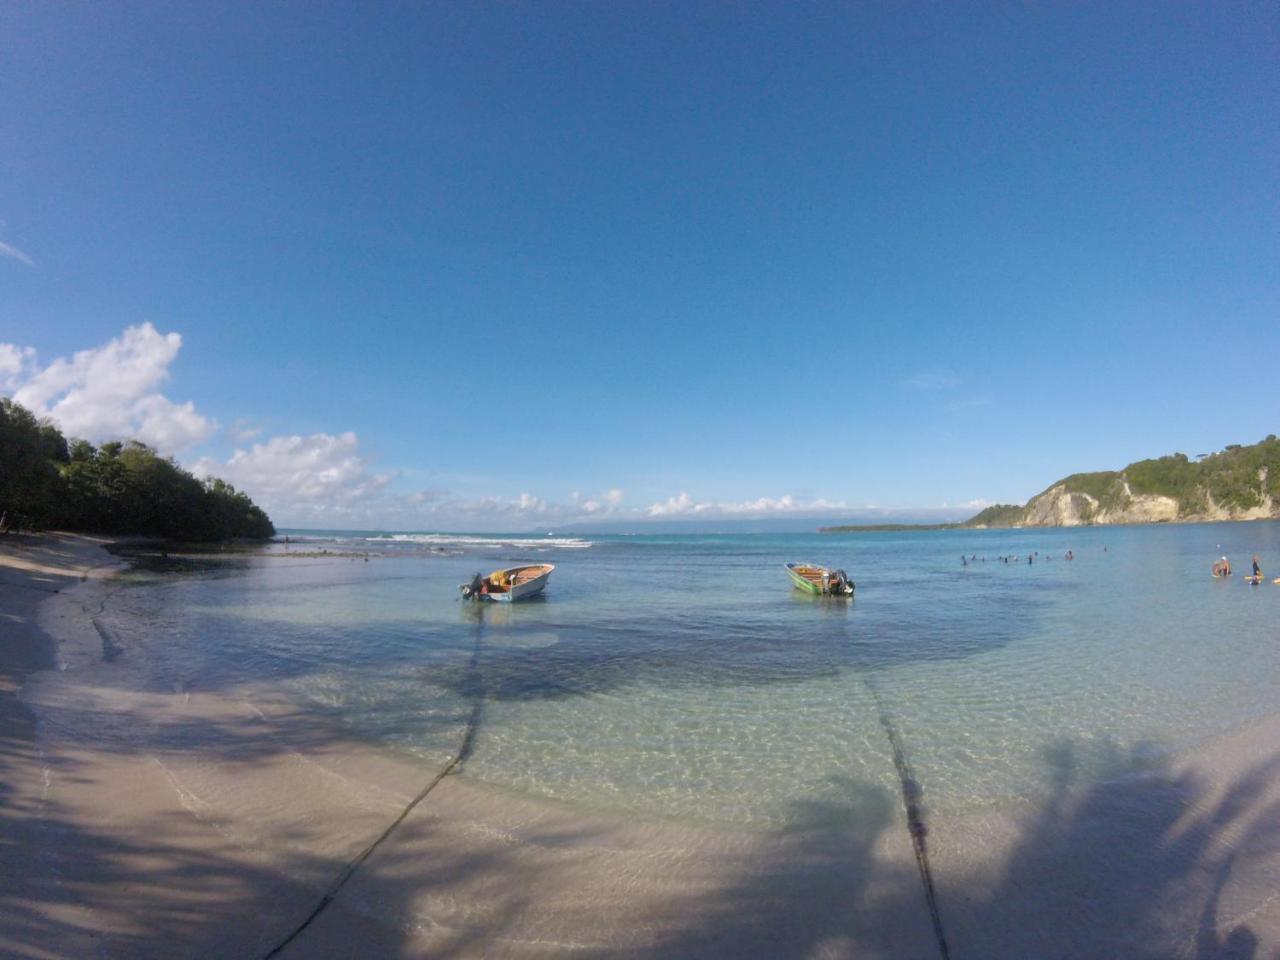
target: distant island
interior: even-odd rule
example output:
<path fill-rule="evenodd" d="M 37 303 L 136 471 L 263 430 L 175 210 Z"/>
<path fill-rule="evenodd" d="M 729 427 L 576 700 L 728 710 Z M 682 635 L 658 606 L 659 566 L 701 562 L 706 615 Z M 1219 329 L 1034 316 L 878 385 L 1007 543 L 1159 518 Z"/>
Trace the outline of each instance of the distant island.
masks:
<path fill-rule="evenodd" d="M 57 529 L 84 533 L 127 534 L 196 542 L 270 538 L 276 532 L 267 514 L 244 494 L 218 478 L 200 479 L 139 441 L 111 441 L 96 447 L 84 440 L 69 441 L 50 421 L 42 421 L 10 398 L 0 397 L 0 531 Z"/>

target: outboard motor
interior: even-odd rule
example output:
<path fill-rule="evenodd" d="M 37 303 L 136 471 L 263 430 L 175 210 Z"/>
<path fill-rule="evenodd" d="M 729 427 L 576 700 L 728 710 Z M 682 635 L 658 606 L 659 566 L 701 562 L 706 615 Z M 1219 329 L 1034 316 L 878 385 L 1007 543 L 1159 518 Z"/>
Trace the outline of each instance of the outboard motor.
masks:
<path fill-rule="evenodd" d="M 831 574 L 831 583 L 830 592 L 833 594 L 853 594 L 855 586 L 848 578 L 846 574 L 843 570 L 837 569 Z"/>
<path fill-rule="evenodd" d="M 483 586 L 483 578 L 481 574 L 477 573 L 469 584 L 460 587 L 463 599 L 470 599 L 480 594 Z"/>

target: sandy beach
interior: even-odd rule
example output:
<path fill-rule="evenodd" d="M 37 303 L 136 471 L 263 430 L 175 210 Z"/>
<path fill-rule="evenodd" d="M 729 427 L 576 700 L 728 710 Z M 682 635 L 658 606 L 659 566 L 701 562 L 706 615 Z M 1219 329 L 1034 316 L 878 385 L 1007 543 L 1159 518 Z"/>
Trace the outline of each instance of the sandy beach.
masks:
<path fill-rule="evenodd" d="M 1269 718 L 1146 773 L 1083 786 L 1071 781 L 1071 757 L 1059 757 L 1062 779 L 1051 801 L 1009 813 L 929 823 L 921 845 L 935 893 L 931 906 L 901 795 L 852 795 L 859 826 L 842 830 L 840 808 L 811 810 L 813 826 L 769 834 L 579 811 L 469 781 L 464 754 L 453 767 L 428 769 L 354 741 L 267 691 L 145 690 L 130 682 L 130 673 L 88 669 L 112 658 L 113 637 L 94 618 L 111 600 L 111 575 L 122 566 L 92 537 L 51 536 L 0 546 L 0 955 L 16 957 L 751 957 L 1234 957 L 1280 957 L 1280 717 Z M 1094 870 L 1097 851 L 1126 849 L 1123 869 Z"/>

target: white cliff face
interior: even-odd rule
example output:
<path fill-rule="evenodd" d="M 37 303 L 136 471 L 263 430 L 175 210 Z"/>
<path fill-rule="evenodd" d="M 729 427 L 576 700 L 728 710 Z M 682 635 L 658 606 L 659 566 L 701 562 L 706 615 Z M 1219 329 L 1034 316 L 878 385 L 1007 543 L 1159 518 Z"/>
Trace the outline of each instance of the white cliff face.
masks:
<path fill-rule="evenodd" d="M 1068 492 L 1064 485 L 1058 485 L 1029 501 L 1024 526 L 1075 526 L 1087 524 L 1097 511 L 1098 501 L 1087 494 Z"/>
<path fill-rule="evenodd" d="M 1258 493 L 1262 501 L 1257 506 L 1246 509 L 1235 507 L 1223 506 L 1207 494 L 1205 498 L 1209 508 L 1204 513 L 1204 520 L 1273 520 L 1280 515 L 1280 504 L 1276 504 L 1267 491 L 1267 467 L 1262 467 L 1258 472 Z"/>
<path fill-rule="evenodd" d="M 1179 519 L 1179 505 L 1175 498 L 1157 495 L 1131 495 L 1123 506 L 1100 512 L 1095 521 L 1096 523 L 1115 524 L 1169 522 Z"/>
<path fill-rule="evenodd" d="M 1157 495 L 1134 495 L 1125 482 L 1124 492 L 1116 504 L 1103 507 L 1098 499 L 1086 493 L 1068 491 L 1064 485 L 1057 485 L 1029 502 L 1024 526 L 1076 526 L 1090 524 L 1125 524 L 1167 522 L 1179 519 L 1179 505 L 1174 498 Z"/>

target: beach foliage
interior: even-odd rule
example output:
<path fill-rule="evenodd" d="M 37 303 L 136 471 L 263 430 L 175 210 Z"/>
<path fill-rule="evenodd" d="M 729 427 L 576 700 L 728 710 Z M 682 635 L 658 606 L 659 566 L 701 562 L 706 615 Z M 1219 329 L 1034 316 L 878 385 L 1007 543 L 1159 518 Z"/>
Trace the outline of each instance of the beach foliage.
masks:
<path fill-rule="evenodd" d="M 1095 472 L 1072 474 L 1053 486 L 1063 486 L 1068 492 L 1084 494 L 1097 501 L 1099 510 L 1114 507 L 1123 497 L 1123 488 L 1122 473 L 1115 471 L 1099 471 Z"/>
<path fill-rule="evenodd" d="M 1021 520 L 1025 511 L 1025 507 L 1009 504 L 994 504 L 984 509 L 965 523 L 969 526 L 1009 526 Z"/>
<path fill-rule="evenodd" d="M 138 441 L 110 441 L 96 447 L 84 440 L 67 441 L 53 424 L 38 421 L 30 412 L 10 399 L 0 397 L 0 528 L 36 529 L 53 528 L 113 534 L 136 534 L 194 541 L 218 541 L 239 538 L 266 538 L 275 534 L 270 518 L 246 495 L 218 478 L 199 479 L 173 461 Z"/>
<path fill-rule="evenodd" d="M 9 527 L 36 527 L 44 525 L 55 515 L 59 507 L 59 465 L 68 459 L 67 443 L 55 427 L 38 421 L 30 411 L 8 398 L 0 398 L 0 530 Z"/>

